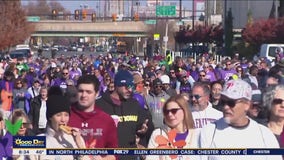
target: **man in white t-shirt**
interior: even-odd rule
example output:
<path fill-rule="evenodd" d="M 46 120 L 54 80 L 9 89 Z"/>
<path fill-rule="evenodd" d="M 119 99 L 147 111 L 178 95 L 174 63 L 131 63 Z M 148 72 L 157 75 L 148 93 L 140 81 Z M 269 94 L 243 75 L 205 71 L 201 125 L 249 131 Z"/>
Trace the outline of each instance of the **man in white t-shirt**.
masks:
<path fill-rule="evenodd" d="M 223 115 L 222 112 L 219 111 L 213 108 L 211 103 L 209 102 L 210 96 L 210 89 L 207 83 L 201 82 L 195 82 L 193 87 L 192 90 L 191 101 L 192 99 L 192 114 L 195 125 L 196 130 L 199 131 L 200 131 L 201 128 L 210 123 L 214 122 L 218 119 L 219 119 L 224 116 Z"/>
<path fill-rule="evenodd" d="M 221 101 L 224 106 L 223 111 L 224 117 L 218 120 L 213 123 L 208 125 L 201 129 L 199 140 L 199 147 L 202 148 L 279 148 L 279 145 L 275 137 L 271 131 L 266 127 L 257 123 L 257 122 L 251 119 L 247 116 L 247 112 L 250 108 L 252 95 L 252 89 L 250 85 L 246 82 L 240 79 L 236 80 L 231 80 L 226 83 L 221 94 Z M 202 160 L 252 160 L 282 160 L 282 156 L 268 155 L 267 156 L 261 155 L 228 155 L 224 156 L 216 155 L 208 155 L 204 156 L 200 156 Z"/>

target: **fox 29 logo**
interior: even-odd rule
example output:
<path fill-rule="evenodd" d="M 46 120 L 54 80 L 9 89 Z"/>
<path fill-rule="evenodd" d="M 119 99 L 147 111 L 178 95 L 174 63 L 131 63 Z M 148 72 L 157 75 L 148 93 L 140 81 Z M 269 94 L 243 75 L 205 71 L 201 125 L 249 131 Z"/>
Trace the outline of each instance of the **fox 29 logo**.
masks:
<path fill-rule="evenodd" d="M 44 136 L 13 136 L 13 148 L 46 148 L 46 137 Z"/>

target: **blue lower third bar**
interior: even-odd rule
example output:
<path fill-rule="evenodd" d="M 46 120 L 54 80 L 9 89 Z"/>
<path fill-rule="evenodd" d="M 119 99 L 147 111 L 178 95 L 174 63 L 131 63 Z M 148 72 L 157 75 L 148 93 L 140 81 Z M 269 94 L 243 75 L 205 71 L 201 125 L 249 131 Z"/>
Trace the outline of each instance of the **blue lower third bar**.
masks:
<path fill-rule="evenodd" d="M 257 148 L 255 149 L 247 149 L 247 154 L 250 155 L 284 155 L 284 148 L 277 149 L 269 148 L 270 149 L 260 148 L 259 149 Z"/>

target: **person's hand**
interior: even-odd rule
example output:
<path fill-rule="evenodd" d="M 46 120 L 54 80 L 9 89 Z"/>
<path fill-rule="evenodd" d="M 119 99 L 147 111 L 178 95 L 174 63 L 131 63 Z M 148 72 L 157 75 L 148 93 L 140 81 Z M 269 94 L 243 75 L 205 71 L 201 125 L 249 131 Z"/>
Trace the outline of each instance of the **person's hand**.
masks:
<path fill-rule="evenodd" d="M 103 160 L 103 158 L 101 156 L 97 155 L 98 156 L 93 156 L 93 160 Z"/>
<path fill-rule="evenodd" d="M 74 137 L 76 143 L 79 149 L 80 148 L 86 148 L 83 138 L 82 139 L 80 129 L 76 128 L 72 128 L 72 134 Z"/>
<path fill-rule="evenodd" d="M 142 125 L 140 130 L 137 131 L 137 133 L 141 134 L 145 134 L 147 132 L 148 128 L 147 124 L 149 120 L 147 118 Z"/>

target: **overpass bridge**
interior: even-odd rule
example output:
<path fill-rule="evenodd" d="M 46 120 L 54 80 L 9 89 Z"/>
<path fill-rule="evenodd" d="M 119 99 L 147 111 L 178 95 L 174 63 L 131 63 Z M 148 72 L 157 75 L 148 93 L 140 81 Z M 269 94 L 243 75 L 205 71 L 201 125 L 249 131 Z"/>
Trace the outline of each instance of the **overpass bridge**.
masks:
<path fill-rule="evenodd" d="M 30 36 L 39 37 L 148 37 L 147 32 L 149 28 L 144 22 L 138 21 L 139 22 L 128 21 L 106 22 L 100 22 L 78 21 L 68 21 L 48 20 L 43 20 L 36 22 L 32 22 L 35 26 L 35 32 Z"/>

